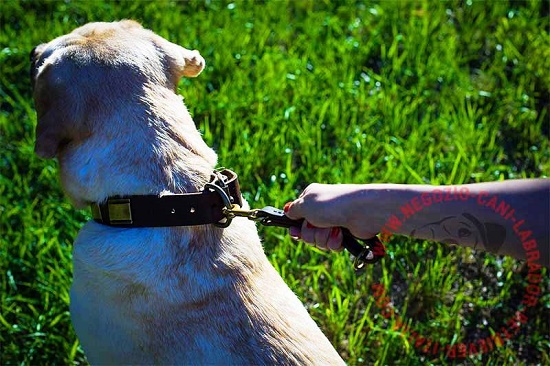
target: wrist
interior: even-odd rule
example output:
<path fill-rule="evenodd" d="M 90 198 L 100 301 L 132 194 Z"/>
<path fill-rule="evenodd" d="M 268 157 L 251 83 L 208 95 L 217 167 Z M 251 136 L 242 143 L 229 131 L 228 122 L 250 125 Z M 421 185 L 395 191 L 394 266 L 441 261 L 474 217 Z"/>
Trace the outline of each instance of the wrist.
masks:
<path fill-rule="evenodd" d="M 344 221 L 344 226 L 349 228 L 353 234 L 359 237 L 367 238 L 379 233 L 389 218 L 399 207 L 400 196 L 401 189 L 399 185 L 393 184 L 365 184 L 363 185 L 357 185 L 351 194 L 347 197 Z"/>

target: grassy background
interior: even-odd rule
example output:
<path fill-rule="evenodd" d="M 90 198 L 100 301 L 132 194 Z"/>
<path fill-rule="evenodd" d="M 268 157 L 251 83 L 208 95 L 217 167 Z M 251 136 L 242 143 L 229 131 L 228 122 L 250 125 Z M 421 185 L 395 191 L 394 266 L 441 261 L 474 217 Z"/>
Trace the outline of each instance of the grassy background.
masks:
<path fill-rule="evenodd" d="M 547 176 L 550 170 L 549 131 L 550 40 L 547 2 L 404 2 L 331 1 L 79 2 L 7 1 L 0 3 L 0 364 L 83 364 L 87 363 L 69 322 L 68 295 L 71 280 L 71 244 L 81 224 L 90 218 L 88 212 L 73 210 L 60 190 L 56 162 L 40 160 L 33 155 L 35 117 L 28 78 L 28 54 L 33 47 L 88 22 L 132 18 L 177 44 L 200 50 L 208 66 L 199 78 L 180 82 L 181 92 L 205 138 L 218 151 L 220 164 L 238 171 L 245 196 L 255 208 L 267 204 L 281 207 L 311 182 L 380 182 L 449 184 Z M 326 254 L 292 242 L 281 228 L 261 228 L 267 255 L 349 364 L 436 364 L 460 362 L 441 354 L 423 354 L 406 333 L 392 330 L 393 321 L 381 317 L 371 286 L 379 282 L 390 293 L 396 308 L 420 334 L 448 345 L 485 338 L 515 311 L 523 293 L 527 271 L 522 262 L 396 237 L 388 244 L 389 256 L 363 274 L 355 275 L 346 254 Z M 529 322 L 515 338 L 489 354 L 470 357 L 465 364 L 550 364 L 549 281 L 545 275 L 540 304 L 529 313 Z"/>

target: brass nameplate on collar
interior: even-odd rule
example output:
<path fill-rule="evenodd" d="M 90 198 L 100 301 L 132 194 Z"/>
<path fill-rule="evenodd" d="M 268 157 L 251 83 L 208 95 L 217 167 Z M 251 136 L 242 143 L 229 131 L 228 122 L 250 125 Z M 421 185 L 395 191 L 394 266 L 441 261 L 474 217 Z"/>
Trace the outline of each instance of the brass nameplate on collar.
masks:
<path fill-rule="evenodd" d="M 123 225 L 132 224 L 132 218 L 130 206 L 130 199 L 109 199 L 107 203 L 108 205 L 109 218 L 110 224 L 115 225 Z"/>

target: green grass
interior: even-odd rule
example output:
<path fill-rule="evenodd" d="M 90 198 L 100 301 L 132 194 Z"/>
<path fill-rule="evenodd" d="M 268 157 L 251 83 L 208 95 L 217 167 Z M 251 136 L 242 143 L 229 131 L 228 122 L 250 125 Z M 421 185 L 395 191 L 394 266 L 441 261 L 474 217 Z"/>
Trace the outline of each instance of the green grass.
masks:
<path fill-rule="evenodd" d="M 311 182 L 377 182 L 446 184 L 547 176 L 550 171 L 549 134 L 550 43 L 547 2 L 404 2 L 330 1 L 196 2 L 7 1 L 0 2 L 0 350 L 0 364 L 83 364 L 87 363 L 71 327 L 68 308 L 71 273 L 71 242 L 90 213 L 74 210 L 63 196 L 57 177 L 57 162 L 37 159 L 33 154 L 35 118 L 28 77 L 30 49 L 87 22 L 132 18 L 177 44 L 200 50 L 208 66 L 199 78 L 180 82 L 180 90 L 205 138 L 218 152 L 220 164 L 238 172 L 244 194 L 254 208 L 268 204 L 281 207 Z M 267 256 L 300 298 L 349 364 L 442 364 L 459 362 L 440 354 L 424 355 L 406 333 L 392 328 L 396 321 L 382 317 L 372 285 L 379 284 L 387 291 L 400 315 L 416 332 L 446 345 L 486 336 L 517 309 L 525 285 L 526 269 L 520 262 L 467 251 L 395 236 L 388 245 L 389 256 L 363 274 L 355 275 L 346 254 L 326 254 L 291 241 L 283 229 L 261 228 Z M 518 335 L 495 351 L 466 360 L 466 364 L 550 364 L 550 328 L 548 322 L 550 280 L 546 274 L 541 286 L 543 293 L 538 306 L 529 313 L 529 321 Z"/>

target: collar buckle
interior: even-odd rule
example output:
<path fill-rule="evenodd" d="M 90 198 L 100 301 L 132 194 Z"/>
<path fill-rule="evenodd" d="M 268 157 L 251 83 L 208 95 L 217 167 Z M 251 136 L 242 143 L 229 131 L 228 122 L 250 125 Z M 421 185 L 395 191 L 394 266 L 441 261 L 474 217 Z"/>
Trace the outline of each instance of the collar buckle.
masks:
<path fill-rule="evenodd" d="M 110 198 L 107 202 L 108 205 L 109 219 L 111 225 L 130 225 L 133 223 L 132 219 L 132 215 L 130 203 L 130 199 L 126 198 L 116 199 Z"/>
<path fill-rule="evenodd" d="M 130 225 L 133 223 L 130 199 L 128 198 L 109 198 L 105 204 L 107 206 L 108 218 L 108 223 L 113 226 L 120 225 Z M 97 202 L 91 205 L 92 215 L 93 219 L 98 221 L 103 222 L 104 220 L 100 206 Z"/>

